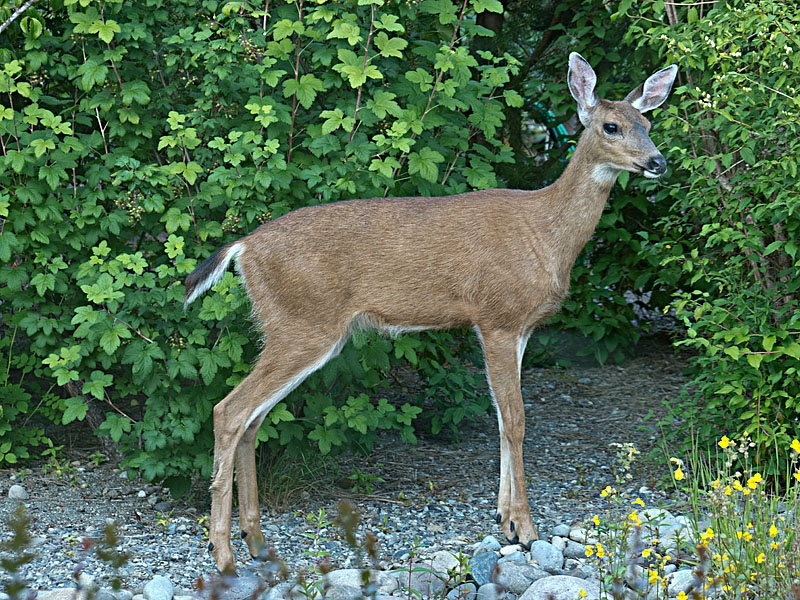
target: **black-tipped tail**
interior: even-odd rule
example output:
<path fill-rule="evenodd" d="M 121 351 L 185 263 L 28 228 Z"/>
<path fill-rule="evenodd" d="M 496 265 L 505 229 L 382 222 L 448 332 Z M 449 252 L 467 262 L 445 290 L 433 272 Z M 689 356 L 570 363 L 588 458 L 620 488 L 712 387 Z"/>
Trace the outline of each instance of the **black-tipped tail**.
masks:
<path fill-rule="evenodd" d="M 187 277 L 185 281 L 185 291 L 184 308 L 204 292 L 209 289 L 222 278 L 230 262 L 234 257 L 238 257 L 246 248 L 241 240 L 221 247 L 194 269 Z"/>

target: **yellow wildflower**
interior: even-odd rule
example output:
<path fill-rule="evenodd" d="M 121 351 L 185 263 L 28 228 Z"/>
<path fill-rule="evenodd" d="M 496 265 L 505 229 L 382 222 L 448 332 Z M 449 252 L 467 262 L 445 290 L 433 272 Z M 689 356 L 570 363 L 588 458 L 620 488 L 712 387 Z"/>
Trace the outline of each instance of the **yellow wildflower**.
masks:
<path fill-rule="evenodd" d="M 642 498 L 638 498 L 631 503 L 634 505 L 640 505 L 643 509 L 645 506 L 645 502 L 640 499 Z"/>
<path fill-rule="evenodd" d="M 587 557 L 591 557 L 593 554 L 594 553 L 593 546 L 589 545 L 587 545 L 585 551 L 585 556 Z"/>
<path fill-rule="evenodd" d="M 798 481 L 800 481 L 800 470 L 793 475 L 793 477 Z"/>
<path fill-rule="evenodd" d="M 636 510 L 635 510 L 627 516 L 629 520 L 633 526 L 641 526 L 642 523 L 638 515 Z"/>
<path fill-rule="evenodd" d="M 794 439 L 790 446 L 791 449 L 798 453 L 800 453 L 800 440 L 796 439 Z"/>
<path fill-rule="evenodd" d="M 601 544 L 601 543 L 598 542 L 596 548 L 596 553 L 598 558 L 603 558 L 605 555 L 605 551 Z"/>
<path fill-rule="evenodd" d="M 686 596 L 685 592 L 682 591 L 678 594 L 677 599 L 678 600 L 687 600 L 687 596 Z"/>
<path fill-rule="evenodd" d="M 604 498 L 611 494 L 613 492 L 613 488 L 610 486 L 605 486 L 607 487 L 603 490 L 602 490 L 600 495 Z"/>
<path fill-rule="evenodd" d="M 707 528 L 706 532 L 705 533 L 701 533 L 701 538 L 703 542 L 706 542 L 714 538 L 714 533 L 712 528 Z"/>
<path fill-rule="evenodd" d="M 774 523 L 770 525 L 769 533 L 770 537 L 774 538 L 777 537 L 777 536 L 779 532 Z"/>
<path fill-rule="evenodd" d="M 644 558 L 648 558 L 650 555 L 652 551 L 651 549 L 647 548 L 642 550 L 642 557 Z"/>
<path fill-rule="evenodd" d="M 579 593 L 580 598 L 584 598 L 587 597 L 587 594 L 584 589 L 581 589 Z"/>
<path fill-rule="evenodd" d="M 750 479 L 749 477 L 747 484 L 750 489 L 756 489 L 759 483 L 763 481 L 762 477 L 759 472 L 754 474 Z"/>
<path fill-rule="evenodd" d="M 730 441 L 728 437 L 727 436 L 723 436 L 721 440 L 718 443 L 719 446 L 724 449 L 728 447 L 730 445 Z"/>
<path fill-rule="evenodd" d="M 599 526 L 599 517 L 600 516 L 596 515 L 590 520 L 594 523 L 595 526 Z"/>
<path fill-rule="evenodd" d="M 680 481 L 684 478 L 684 474 L 679 466 L 676 470 L 675 469 L 674 476 L 675 480 Z"/>
<path fill-rule="evenodd" d="M 764 553 L 760 553 L 756 558 L 756 562 L 760 564 L 766 561 L 766 558 Z"/>
<path fill-rule="evenodd" d="M 733 484 L 733 488 L 738 491 L 743 491 L 743 487 L 739 481 L 737 479 Z"/>
<path fill-rule="evenodd" d="M 732 494 L 732 490 L 730 486 L 726 486 L 724 490 L 726 494 L 726 495 L 730 496 Z"/>
<path fill-rule="evenodd" d="M 774 541 L 770 543 L 770 549 L 777 549 L 779 546 L 780 545 L 776 542 Z"/>

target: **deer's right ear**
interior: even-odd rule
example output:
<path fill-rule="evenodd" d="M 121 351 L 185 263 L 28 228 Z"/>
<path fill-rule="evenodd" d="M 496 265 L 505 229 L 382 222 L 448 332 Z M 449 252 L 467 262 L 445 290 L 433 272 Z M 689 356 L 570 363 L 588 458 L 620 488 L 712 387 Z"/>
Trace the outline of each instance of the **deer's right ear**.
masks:
<path fill-rule="evenodd" d="M 659 106 L 665 102 L 670 92 L 678 71 L 677 65 L 670 65 L 670 66 L 660 70 L 652 75 L 641 85 L 632 91 L 625 99 L 627 101 L 631 103 L 633 107 L 643 113 Z"/>
<path fill-rule="evenodd" d="M 568 85 L 573 98 L 577 101 L 578 107 L 578 115 L 581 122 L 584 126 L 588 126 L 589 116 L 592 109 L 597 105 L 598 101 L 595 91 L 597 80 L 596 74 L 588 62 L 578 53 L 572 52 L 569 57 Z"/>

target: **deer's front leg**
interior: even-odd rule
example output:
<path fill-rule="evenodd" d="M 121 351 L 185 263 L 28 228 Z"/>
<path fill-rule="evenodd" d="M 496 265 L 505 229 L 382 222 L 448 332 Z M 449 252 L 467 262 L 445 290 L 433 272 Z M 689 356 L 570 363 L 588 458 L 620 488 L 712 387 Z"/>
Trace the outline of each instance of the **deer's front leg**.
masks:
<path fill-rule="evenodd" d="M 506 537 L 514 543 L 518 542 L 527 545 L 538 538 L 530 513 L 526 489 L 522 450 L 525 428 L 525 418 L 520 386 L 520 355 L 524 345 L 524 338 L 517 334 L 504 331 L 481 331 L 482 335 L 490 389 L 497 408 L 500 438 L 500 481 L 497 518 Z"/>

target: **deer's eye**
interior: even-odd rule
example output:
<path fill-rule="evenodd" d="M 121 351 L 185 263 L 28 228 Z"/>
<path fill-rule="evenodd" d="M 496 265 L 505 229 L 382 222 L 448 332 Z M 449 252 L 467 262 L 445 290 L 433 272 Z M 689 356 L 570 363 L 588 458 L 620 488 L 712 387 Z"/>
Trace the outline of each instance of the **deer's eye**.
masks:
<path fill-rule="evenodd" d="M 618 125 L 611 123 L 605 123 L 603 126 L 604 131 L 608 134 L 613 134 L 617 133 L 618 129 Z"/>

